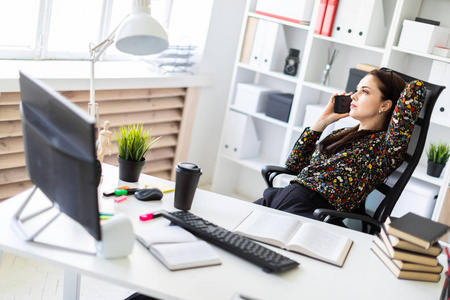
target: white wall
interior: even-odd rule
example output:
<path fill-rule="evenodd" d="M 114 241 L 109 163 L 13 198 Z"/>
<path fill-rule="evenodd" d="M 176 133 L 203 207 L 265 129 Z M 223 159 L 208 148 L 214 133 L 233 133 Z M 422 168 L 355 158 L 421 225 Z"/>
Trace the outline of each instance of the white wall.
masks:
<path fill-rule="evenodd" d="M 229 90 L 235 57 L 244 14 L 246 1 L 240 0 L 215 0 L 212 7 L 209 27 L 202 60 L 199 71 L 199 73 L 206 74 L 211 74 L 214 78 L 214 85 L 210 88 L 203 88 L 200 93 L 197 111 L 195 117 L 190 149 L 189 148 L 188 160 L 198 164 L 202 167 L 203 171 L 200 184 L 207 185 L 211 183 L 213 175 L 227 103 Z"/>

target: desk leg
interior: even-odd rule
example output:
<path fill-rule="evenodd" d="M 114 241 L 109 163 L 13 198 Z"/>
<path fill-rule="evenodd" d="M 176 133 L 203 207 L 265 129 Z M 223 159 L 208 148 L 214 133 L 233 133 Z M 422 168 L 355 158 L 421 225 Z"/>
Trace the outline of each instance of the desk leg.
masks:
<path fill-rule="evenodd" d="M 81 277 L 79 273 L 68 270 L 64 270 L 64 284 L 63 299 L 66 300 L 79 300 L 80 296 L 80 289 Z"/>

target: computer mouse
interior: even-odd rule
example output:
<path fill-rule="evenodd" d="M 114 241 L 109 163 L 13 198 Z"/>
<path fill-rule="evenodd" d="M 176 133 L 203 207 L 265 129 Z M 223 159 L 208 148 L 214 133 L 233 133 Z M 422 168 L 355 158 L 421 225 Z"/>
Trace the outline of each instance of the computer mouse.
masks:
<path fill-rule="evenodd" d="M 163 198 L 163 194 L 160 189 L 156 188 L 146 188 L 138 190 L 134 195 L 137 200 L 145 201 L 160 200 Z"/>

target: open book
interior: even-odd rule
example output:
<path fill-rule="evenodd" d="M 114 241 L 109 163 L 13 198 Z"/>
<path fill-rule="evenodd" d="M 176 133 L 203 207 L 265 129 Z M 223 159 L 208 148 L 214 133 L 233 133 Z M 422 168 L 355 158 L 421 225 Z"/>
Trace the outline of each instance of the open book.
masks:
<path fill-rule="evenodd" d="M 177 270 L 200 267 L 207 266 L 217 265 L 221 264 L 220 258 L 211 245 L 202 240 L 200 240 L 192 234 L 179 226 L 169 226 L 157 228 L 150 227 L 146 228 L 140 228 L 136 234 L 136 239 L 143 245 L 168 268 L 171 270 Z"/>
<path fill-rule="evenodd" d="M 336 234 L 328 230 L 322 228 L 316 224 L 309 222 L 302 223 L 298 218 L 260 211 L 254 211 L 249 215 L 233 230 L 237 233 L 262 242 L 295 252 L 332 264 L 339 266 L 343 265 L 353 243 L 349 237 Z"/>

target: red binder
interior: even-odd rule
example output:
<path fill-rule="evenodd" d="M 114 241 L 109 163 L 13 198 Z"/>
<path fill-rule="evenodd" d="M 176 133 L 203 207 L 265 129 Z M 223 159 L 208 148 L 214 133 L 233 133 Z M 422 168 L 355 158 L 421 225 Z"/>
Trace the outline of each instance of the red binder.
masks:
<path fill-rule="evenodd" d="M 331 36 L 334 21 L 337 8 L 339 0 L 328 0 L 328 2 L 324 19 L 321 31 L 321 34 L 327 36 Z"/>
<path fill-rule="evenodd" d="M 317 17 L 315 25 L 314 33 L 317 34 L 321 34 L 321 32 L 325 15 L 326 10 L 327 6 L 328 0 L 320 0 L 320 2 Z"/>

